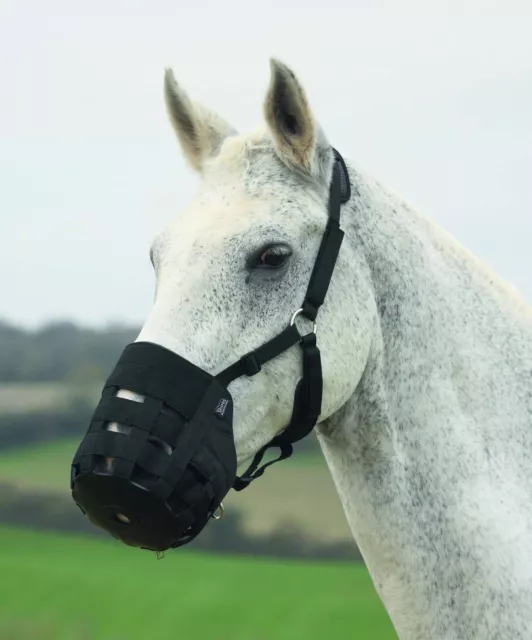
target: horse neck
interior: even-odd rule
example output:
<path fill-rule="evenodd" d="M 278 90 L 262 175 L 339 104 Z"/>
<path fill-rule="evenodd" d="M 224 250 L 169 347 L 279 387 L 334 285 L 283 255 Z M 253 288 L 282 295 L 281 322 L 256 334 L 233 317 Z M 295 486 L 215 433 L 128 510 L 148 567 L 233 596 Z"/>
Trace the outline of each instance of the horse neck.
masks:
<path fill-rule="evenodd" d="M 402 639 L 529 637 L 532 619 L 532 314 L 522 299 L 447 234 L 377 185 L 353 172 L 352 179 L 358 190 L 351 210 L 345 213 L 347 236 L 365 256 L 371 274 L 376 316 L 371 354 L 355 394 L 341 410 L 319 428 L 318 436 L 351 527 L 375 584 Z"/>

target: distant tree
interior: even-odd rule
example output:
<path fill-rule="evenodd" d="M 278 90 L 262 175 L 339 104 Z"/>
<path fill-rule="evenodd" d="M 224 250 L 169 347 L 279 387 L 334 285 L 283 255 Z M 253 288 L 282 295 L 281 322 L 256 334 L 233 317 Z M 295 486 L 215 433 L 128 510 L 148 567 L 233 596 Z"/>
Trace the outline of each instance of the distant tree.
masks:
<path fill-rule="evenodd" d="M 33 331 L 16 327 L 4 321 L 0 321 L 0 382 L 25 382 L 58 381 L 73 378 L 86 380 L 104 377 L 111 370 L 124 347 L 135 339 L 139 331 L 137 327 L 116 326 L 98 330 L 83 328 L 69 322 L 53 322 Z"/>

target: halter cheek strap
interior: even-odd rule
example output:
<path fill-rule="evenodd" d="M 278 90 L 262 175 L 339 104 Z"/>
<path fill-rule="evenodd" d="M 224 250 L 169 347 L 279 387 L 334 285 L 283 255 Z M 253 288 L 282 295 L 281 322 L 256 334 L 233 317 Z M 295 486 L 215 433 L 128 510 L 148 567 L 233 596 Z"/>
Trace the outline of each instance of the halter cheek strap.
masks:
<path fill-rule="evenodd" d="M 291 421 L 285 429 L 257 452 L 251 464 L 241 477 L 236 478 L 233 487 L 236 491 L 242 491 L 255 479 L 262 476 L 268 466 L 291 456 L 293 451 L 292 445 L 310 433 L 318 421 L 321 412 L 323 385 L 321 357 L 316 338 L 316 318 L 326 296 L 343 239 L 344 233 L 340 227 L 341 205 L 349 201 L 351 193 L 349 177 L 344 160 L 337 151 L 333 150 L 335 158 L 329 196 L 328 221 L 301 308 L 293 314 L 289 327 L 268 342 L 246 355 L 215 377 L 225 386 L 242 375 L 252 376 L 258 373 L 264 363 L 276 357 L 298 342 L 302 350 L 303 375 L 296 387 Z M 314 322 L 313 331 L 302 336 L 294 323 L 298 315 L 302 315 Z M 259 467 L 265 452 L 272 447 L 279 447 L 281 452 L 278 458 Z"/>

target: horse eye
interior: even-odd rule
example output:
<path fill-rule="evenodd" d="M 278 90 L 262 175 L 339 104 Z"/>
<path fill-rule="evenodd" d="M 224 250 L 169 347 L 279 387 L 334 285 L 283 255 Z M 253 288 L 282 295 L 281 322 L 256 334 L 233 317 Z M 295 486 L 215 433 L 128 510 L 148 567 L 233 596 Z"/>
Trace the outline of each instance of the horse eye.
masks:
<path fill-rule="evenodd" d="M 263 249 L 256 259 L 256 266 L 260 268 L 276 269 L 282 267 L 290 257 L 292 253 L 291 249 L 285 245 L 275 245 Z"/>

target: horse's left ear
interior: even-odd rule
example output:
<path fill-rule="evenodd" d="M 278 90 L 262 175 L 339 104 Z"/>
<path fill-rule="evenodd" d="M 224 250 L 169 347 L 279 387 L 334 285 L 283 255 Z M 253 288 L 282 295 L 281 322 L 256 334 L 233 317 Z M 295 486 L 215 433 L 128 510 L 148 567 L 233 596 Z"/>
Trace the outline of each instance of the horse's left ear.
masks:
<path fill-rule="evenodd" d="M 164 79 L 164 95 L 167 109 L 171 122 L 179 140 L 183 151 L 189 163 L 196 171 L 201 172 L 206 160 L 216 154 L 227 137 L 236 133 L 235 129 L 216 113 L 197 102 L 191 100 L 186 92 L 176 81 L 173 73 L 170 69 L 166 69 Z"/>
<path fill-rule="evenodd" d="M 295 168 L 314 175 L 320 172 L 319 158 L 321 147 L 327 147 L 323 133 L 317 124 L 310 108 L 306 94 L 295 75 L 288 67 L 278 60 L 272 58 L 270 62 L 271 70 L 271 80 L 264 106 L 265 118 L 273 139 L 277 154 L 286 164 Z"/>

